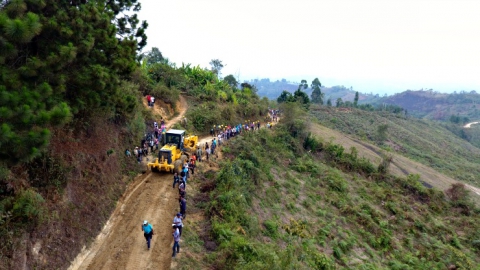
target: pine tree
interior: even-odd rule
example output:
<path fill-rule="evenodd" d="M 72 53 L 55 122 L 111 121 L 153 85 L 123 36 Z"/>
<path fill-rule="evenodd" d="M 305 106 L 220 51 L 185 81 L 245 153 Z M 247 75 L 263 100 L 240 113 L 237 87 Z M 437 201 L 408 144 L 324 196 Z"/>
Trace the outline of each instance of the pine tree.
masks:
<path fill-rule="evenodd" d="M 358 107 L 359 94 L 358 90 L 355 94 L 354 102 L 353 105 L 354 107 Z"/>
<path fill-rule="evenodd" d="M 99 109 L 109 111 L 114 115 L 117 108 L 118 95 L 123 95 L 117 90 L 121 80 L 129 75 L 136 66 L 136 52 L 146 44 L 146 37 L 144 31 L 147 25 L 144 21 L 140 27 L 136 14 L 124 16 L 123 12 L 132 9 L 137 12 L 141 5 L 135 0 L 97 1 L 19 0 L 2 1 L 0 15 L 0 114 L 0 168 L 30 160 L 36 156 L 49 144 L 50 127 L 67 123 L 73 117 L 86 117 Z"/>

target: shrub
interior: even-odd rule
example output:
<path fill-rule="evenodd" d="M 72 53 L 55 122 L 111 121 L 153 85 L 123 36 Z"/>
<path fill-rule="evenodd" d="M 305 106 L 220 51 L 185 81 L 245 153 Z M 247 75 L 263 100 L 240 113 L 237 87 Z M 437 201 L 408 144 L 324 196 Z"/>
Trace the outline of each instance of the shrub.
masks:
<path fill-rule="evenodd" d="M 469 197 L 468 190 L 467 191 L 465 184 L 461 183 L 455 183 L 451 185 L 451 186 L 447 191 L 446 189 L 445 193 L 449 199 L 455 202 L 457 202 L 461 200 L 466 200 L 464 199 Z"/>
<path fill-rule="evenodd" d="M 153 88 L 150 93 L 155 97 L 173 105 L 179 100 L 180 92 L 179 90 L 174 87 L 169 88 L 163 83 L 157 83 Z"/>
<path fill-rule="evenodd" d="M 45 211 L 44 201 L 43 197 L 32 189 L 27 189 L 20 192 L 15 199 L 13 203 L 12 211 L 13 217 L 19 218 L 21 219 L 35 222 L 39 220 Z"/>
<path fill-rule="evenodd" d="M 347 183 L 339 174 L 335 173 L 329 173 L 325 179 L 327 182 L 329 189 L 342 193 L 347 191 L 347 187 L 348 187 Z"/>
<path fill-rule="evenodd" d="M 265 228 L 264 233 L 265 235 L 270 237 L 272 238 L 276 238 L 278 235 L 278 230 L 279 226 L 277 222 L 273 220 L 265 220 L 263 224 Z"/>

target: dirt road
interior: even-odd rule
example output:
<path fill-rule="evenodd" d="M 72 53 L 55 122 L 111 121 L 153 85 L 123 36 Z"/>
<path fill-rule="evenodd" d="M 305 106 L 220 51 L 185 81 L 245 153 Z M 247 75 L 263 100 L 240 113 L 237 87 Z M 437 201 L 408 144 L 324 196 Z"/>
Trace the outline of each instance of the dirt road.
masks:
<path fill-rule="evenodd" d="M 468 123 L 463 126 L 465 128 L 471 128 L 471 125 L 478 124 L 480 123 L 480 122 L 476 121 L 477 122 L 472 122 Z"/>
<path fill-rule="evenodd" d="M 119 201 L 116 208 L 102 230 L 89 249 L 84 248 L 68 269 L 74 270 L 83 269 L 170 269 L 171 261 L 171 247 L 173 243 L 171 226 L 173 218 L 178 211 L 178 190 L 172 188 L 173 174 L 148 172 L 136 178 Z M 147 248 L 141 227 L 142 220 L 148 220 L 153 226 L 155 233 L 152 240 L 150 252 Z M 185 98 L 181 97 L 177 107 L 180 114 L 166 122 L 168 128 L 183 118 L 188 105 Z"/>
<path fill-rule="evenodd" d="M 171 235 L 171 226 L 173 218 L 178 208 L 178 190 L 172 188 L 172 175 L 153 173 L 149 172 L 136 181 L 138 183 L 128 191 L 124 201 L 118 204 L 117 208 L 104 229 L 88 252 L 73 264 L 69 269 L 170 269 L 172 236 Z M 148 252 L 141 228 L 141 222 L 146 219 L 151 223 L 155 232 L 151 245 L 151 250 Z"/>

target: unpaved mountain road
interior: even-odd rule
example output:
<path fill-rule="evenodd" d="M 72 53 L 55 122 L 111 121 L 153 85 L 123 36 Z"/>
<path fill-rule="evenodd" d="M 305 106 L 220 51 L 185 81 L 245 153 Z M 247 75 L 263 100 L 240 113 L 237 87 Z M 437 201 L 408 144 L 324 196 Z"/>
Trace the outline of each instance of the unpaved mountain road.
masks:
<path fill-rule="evenodd" d="M 101 232 L 89 248 L 84 248 L 68 269 L 74 270 L 89 269 L 170 269 L 171 261 L 171 247 L 173 243 L 171 226 L 174 216 L 178 211 L 178 190 L 172 187 L 173 178 L 172 174 L 147 172 L 134 180 L 117 204 L 116 208 Z M 141 227 L 142 220 L 147 220 L 152 224 L 155 233 L 152 240 L 150 252 L 147 248 Z M 177 107 L 180 115 L 166 122 L 168 128 L 175 123 L 180 121 L 184 116 L 188 105 L 185 98 L 181 97 Z"/>
<path fill-rule="evenodd" d="M 124 201 L 120 202 L 107 224 L 90 249 L 86 252 L 84 256 L 72 264 L 71 269 L 170 269 L 171 257 L 171 250 L 170 246 L 172 242 L 171 229 L 172 221 L 178 207 L 178 190 L 172 188 L 172 174 L 161 174 L 148 172 L 135 180 L 136 184 L 128 191 Z M 141 222 L 146 219 L 151 223 L 155 232 L 151 244 L 151 251 L 147 250 L 146 243 L 141 230 Z"/>
<path fill-rule="evenodd" d="M 471 126 L 475 124 L 479 124 L 480 122 L 476 121 L 477 122 L 472 122 L 468 123 L 463 126 L 465 128 L 471 128 Z"/>

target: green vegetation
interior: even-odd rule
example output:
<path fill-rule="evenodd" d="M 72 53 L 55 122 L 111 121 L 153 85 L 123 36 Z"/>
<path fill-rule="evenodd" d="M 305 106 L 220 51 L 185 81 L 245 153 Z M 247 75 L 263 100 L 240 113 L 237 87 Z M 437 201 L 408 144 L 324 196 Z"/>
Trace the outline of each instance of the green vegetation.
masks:
<path fill-rule="evenodd" d="M 6 2 L 0 11 L 0 25 L 2 40 L 2 49 L 0 53 L 0 69 L 2 76 L 0 87 L 0 117 L 1 121 L 0 136 L 0 178 L 6 178 L 7 167 L 30 161 L 40 156 L 43 150 L 48 146 L 52 127 L 64 125 L 76 117 L 87 117 L 100 111 L 106 111 L 114 117 L 118 114 L 132 113 L 136 97 L 120 91 L 121 80 L 135 68 L 136 51 L 145 45 L 144 30 L 146 23 L 139 27 L 136 15 L 129 17 L 120 17 L 121 11 L 138 6 L 137 1 L 123 1 L 109 2 L 101 6 L 95 0 L 85 3 L 50 1 L 27 1 L 18 0 Z M 125 38 L 118 39 L 119 34 Z M 138 43 L 136 37 L 141 38 Z"/>
<path fill-rule="evenodd" d="M 99 224 L 104 215 L 81 212 L 82 204 L 96 204 L 100 213 L 113 205 L 109 202 L 118 196 L 121 174 L 135 171 L 135 166 L 114 153 L 124 153 L 122 148 L 130 140 L 136 139 L 145 128 L 138 89 L 130 80 L 130 76 L 137 67 L 137 53 L 146 43 L 145 29 L 147 24 L 138 20 L 136 13 L 141 7 L 137 0 L 93 1 L 14 0 L 2 1 L 0 11 L 0 125 L 0 239 L 0 268 L 5 267 L 5 263 L 12 255 L 15 239 L 22 235 L 48 232 L 48 223 L 66 223 L 74 220 L 66 218 L 65 213 L 92 218 L 91 223 Z M 81 183 L 71 181 L 70 192 L 75 193 L 74 187 L 94 186 L 90 178 L 100 177 L 98 167 L 93 168 L 85 157 L 97 158 L 98 164 L 107 159 L 115 160 L 119 168 L 109 177 L 102 178 L 102 184 L 111 185 L 104 192 L 105 199 L 95 198 L 86 203 L 87 198 L 75 199 L 79 207 L 63 208 L 63 204 L 56 203 L 63 194 L 68 178 L 74 178 Z M 96 136 L 103 137 L 96 142 L 90 140 Z M 92 143 L 99 143 L 95 149 L 90 151 Z M 84 145 L 78 147 L 78 141 L 84 141 Z M 126 137 L 119 137 L 118 133 L 123 133 Z M 125 15 L 126 10 L 135 11 Z M 46 243 L 52 239 L 43 238 Z"/>
<path fill-rule="evenodd" d="M 0 58 L 2 77 L 0 88 L 0 234 L 5 244 L 0 246 L 0 268 L 9 268 L 16 241 L 23 235 L 49 235 L 41 240 L 46 245 L 54 247 L 46 259 L 63 257 L 90 240 L 108 216 L 126 185 L 126 181 L 133 178 L 140 169 L 133 159 L 126 159 L 123 154 L 126 149 L 138 144 L 152 114 L 141 105 L 145 95 L 153 95 L 159 103 L 168 103 L 174 110 L 181 93 L 191 104 L 186 128 L 192 133 L 207 133 L 213 125 L 242 123 L 246 120 L 254 121 L 265 117 L 269 101 L 258 97 L 253 86 L 244 83 L 240 89 L 231 81 L 218 79 L 222 64 L 220 60 L 213 61 L 213 71 L 187 65 L 177 67 L 155 47 L 148 53 L 136 56 L 146 43 L 144 31 L 147 26 L 146 22 L 140 23 L 135 13 L 140 9 L 139 1 L 38 1 L 17 0 L 2 2 L 0 13 L 1 50 Z M 67 238 L 76 244 L 64 249 L 56 248 L 61 242 L 56 240 L 66 238 L 56 226 L 71 228 L 93 228 L 89 230 L 75 229 Z M 63 268 L 68 260 L 49 262 L 51 268 Z"/>
<path fill-rule="evenodd" d="M 208 218 L 202 226 L 185 229 L 185 243 L 193 252 L 204 253 L 202 266 L 223 269 L 386 269 L 444 269 L 453 265 L 459 269 L 472 269 L 480 264 L 480 213 L 469 197 L 465 184 L 455 184 L 445 192 L 423 187 L 417 174 L 400 178 L 387 174 L 395 151 L 462 181 L 479 186 L 480 145 L 479 126 L 466 130 L 458 125 L 479 115 L 475 105 L 480 100 L 475 92 L 446 95 L 422 91 L 414 95 L 424 101 L 432 97 L 448 104 L 469 106 L 464 112 L 459 107 L 439 113 L 431 108 L 419 114 L 419 102 L 412 105 L 413 114 L 436 119 L 450 119 L 449 124 L 409 118 L 401 102 L 389 103 L 377 96 L 380 106 L 362 103 L 362 95 L 341 85 L 325 89 L 317 78 L 311 82 L 311 101 L 306 79 L 297 84 L 284 80 L 272 83 L 284 90 L 277 99 L 282 112 L 281 123 L 272 128 L 240 135 L 223 147 L 224 159 L 217 174 L 205 171 L 201 189 L 205 198 L 200 204 Z M 86 243 L 100 229 L 128 182 L 139 171 L 134 161 L 123 156 L 124 149 L 135 144 L 146 129 L 145 118 L 150 116 L 140 102 L 148 93 L 174 108 L 182 94 L 190 106 L 183 127 L 192 133 L 205 134 L 215 125 L 231 125 L 268 118 L 267 108 L 273 102 L 256 94 L 267 89 L 257 82 L 240 82 L 231 74 L 221 80 L 222 60 L 212 59 L 211 70 L 184 64 L 178 68 L 156 48 L 140 57 L 136 54 L 146 44 L 145 23 L 140 23 L 135 14 L 123 15 L 127 11 L 139 11 L 138 0 L 96 1 L 11 0 L 2 2 L 0 12 L 0 123 L 0 268 L 8 268 L 17 242 L 29 236 L 42 238 L 43 246 L 50 248 L 43 259 L 61 258 L 61 262 L 48 262 L 51 268 L 64 268 L 75 249 Z M 385 152 L 378 166 L 360 156 L 355 146 L 349 149 L 309 133 L 308 125 L 313 116 L 322 124 L 380 146 Z M 65 234 L 76 247 L 59 240 Z M 406 103 L 411 99 L 399 95 L 394 97 Z M 29 261 L 27 267 L 38 267 Z M 322 106 L 327 95 L 327 106 Z"/>
<path fill-rule="evenodd" d="M 382 111 L 374 112 L 352 109 L 346 112 L 327 107 L 316 107 L 311 111 L 321 124 L 340 131 L 371 143 L 376 143 L 388 151 L 393 151 L 431 167 L 436 170 L 454 178 L 480 187 L 480 181 L 477 176 L 480 172 L 478 165 L 480 161 L 480 149 L 459 137 L 452 134 L 447 125 L 433 121 L 417 119 L 398 114 Z"/>
<path fill-rule="evenodd" d="M 474 91 L 466 92 L 467 91 L 455 92 L 451 94 L 439 93 L 431 89 L 429 90 L 422 90 L 414 91 L 408 90 L 404 92 L 370 101 L 370 103 L 381 104 L 390 104 L 402 107 L 410 112 L 411 115 L 416 117 L 435 120 L 447 121 L 452 120 L 452 116 L 454 117 L 453 121 L 456 121 L 455 117 L 459 116 L 458 121 L 471 119 L 475 120 L 480 117 L 480 113 L 476 105 L 480 102 L 480 95 Z"/>
<path fill-rule="evenodd" d="M 479 234 L 479 209 L 475 208 L 462 185 L 451 187 L 446 197 L 441 191 L 424 188 L 416 175 L 400 178 L 388 175 L 382 166 L 388 166 L 388 159 L 377 168 L 367 160 L 358 157 L 354 148 L 347 151 L 341 146 L 312 137 L 307 131 L 306 113 L 294 103 L 286 103 L 280 108 L 284 111 L 282 122 L 270 130 L 265 129 L 236 138 L 226 146 L 227 157 L 216 176 L 209 173 L 202 189 L 209 193 L 210 202 L 203 206 L 211 224 L 209 232 L 191 232 L 211 235 L 217 243 L 215 250 L 209 252 L 202 262 L 203 266 L 224 269 L 344 269 L 444 269 L 453 265 L 461 269 L 473 269 L 480 263 Z"/>
<path fill-rule="evenodd" d="M 317 79 L 319 78 L 315 78 L 312 82 L 311 86 L 312 90 L 311 99 L 312 97 L 312 102 L 315 103 L 323 104 L 324 102 L 324 98 L 325 94 L 321 91 L 321 86 L 322 88 L 321 82 Z"/>

